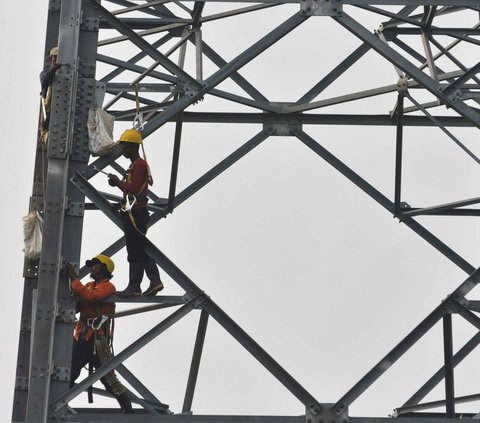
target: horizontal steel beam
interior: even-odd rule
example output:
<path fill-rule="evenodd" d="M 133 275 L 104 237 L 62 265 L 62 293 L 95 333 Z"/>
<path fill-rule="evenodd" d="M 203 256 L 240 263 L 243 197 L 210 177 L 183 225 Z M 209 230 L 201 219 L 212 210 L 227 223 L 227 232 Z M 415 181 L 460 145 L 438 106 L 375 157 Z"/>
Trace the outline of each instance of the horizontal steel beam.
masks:
<path fill-rule="evenodd" d="M 480 203 L 480 197 L 464 200 L 429 207 L 416 209 L 414 210 L 403 212 L 401 214 L 402 218 L 404 216 L 410 217 L 420 215 L 430 214 L 450 210 L 459 207 Z"/>
<path fill-rule="evenodd" d="M 257 124 L 303 124 L 320 125 L 381 126 L 395 126 L 396 124 L 390 115 L 386 114 L 382 115 L 350 114 L 313 114 L 293 113 L 289 114 L 263 113 L 239 113 L 217 112 L 183 112 L 183 121 L 186 123 L 234 123 Z M 443 126 L 450 127 L 475 127 L 472 122 L 463 117 L 443 116 L 437 116 L 436 118 Z M 419 127 L 437 127 L 427 116 L 404 116 L 404 126 Z M 168 121 L 175 122 L 177 117 L 173 116 Z M 111 114 L 115 115 L 116 111 L 110 111 Z M 125 120 L 131 120 L 131 118 L 125 118 Z"/>
<path fill-rule="evenodd" d="M 419 411 L 434 408 L 445 406 L 446 402 L 445 400 L 434 401 L 413 405 L 409 405 L 395 409 L 395 416 L 397 416 L 409 412 Z M 471 395 L 454 398 L 455 404 L 467 403 L 469 402 L 476 401 L 480 400 L 480 394 Z"/>
<path fill-rule="evenodd" d="M 236 415 L 196 415 L 182 414 L 155 416 L 153 415 L 141 414 L 141 423 L 157 423 L 161 422 L 168 423 L 305 423 L 307 417 L 303 416 L 258 416 L 250 415 L 246 416 Z M 118 423 L 127 422 L 132 422 L 135 418 L 135 414 L 125 415 L 119 414 L 117 410 L 107 410 L 97 409 L 76 409 L 77 414 L 70 414 L 65 416 L 67 422 L 84 423 L 92 423 L 92 413 L 95 413 L 95 423 L 112 422 Z M 453 420 L 447 423 L 455 423 Z"/>
<path fill-rule="evenodd" d="M 175 86 L 171 84 L 140 83 L 136 85 L 137 87 L 129 83 L 113 83 L 109 82 L 107 85 L 107 92 L 114 94 L 126 92 L 136 92 L 137 90 L 140 92 L 166 92 L 170 93 L 174 90 Z"/>
<path fill-rule="evenodd" d="M 450 6 L 453 2 L 450 0 L 373 0 L 375 1 L 367 0 L 341 0 L 342 3 L 346 5 L 370 5 L 372 4 L 388 6 L 390 5 L 395 6 L 409 5 L 416 6 Z M 229 0 L 228 3 L 274 3 L 279 4 L 298 3 L 298 0 Z M 480 7 L 477 0 L 459 0 L 455 2 L 455 6 L 472 8 L 476 10 L 480 10 Z M 225 2 L 225 0 L 202 0 L 206 2 Z M 195 0 L 191 0 L 192 4 Z"/>

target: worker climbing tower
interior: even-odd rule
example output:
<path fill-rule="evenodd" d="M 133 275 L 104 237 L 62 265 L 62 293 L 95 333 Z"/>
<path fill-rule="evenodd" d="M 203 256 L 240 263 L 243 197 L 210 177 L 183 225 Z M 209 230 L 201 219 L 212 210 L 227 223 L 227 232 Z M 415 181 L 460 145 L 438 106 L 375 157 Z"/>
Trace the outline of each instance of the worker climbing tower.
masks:
<path fill-rule="evenodd" d="M 452 314 L 456 314 L 480 331 L 479 304 L 466 297 L 480 280 L 480 271 L 417 220 L 423 216 L 443 216 L 453 219 L 463 216 L 480 217 L 480 210 L 466 207 L 480 202 L 476 197 L 438 205 L 413 205 L 403 200 L 402 187 L 404 128 L 421 127 L 439 131 L 475 162 L 480 163 L 478 156 L 451 128 L 460 128 L 476 139 L 480 123 L 479 0 L 331 0 L 233 1 L 97 0 L 49 0 L 45 55 L 57 45 L 59 68 L 53 80 L 47 140 L 38 138 L 30 209 L 39 211 L 45 222 L 40 260 L 25 260 L 25 278 L 12 423 L 93 422 L 159 422 L 174 419 L 181 422 L 290 423 L 339 423 L 373 421 L 368 417 L 349 416 L 349 406 L 436 324 L 442 322 L 444 365 L 408 399 L 400 399 L 394 417 L 414 423 L 425 420 L 424 409 L 440 407 L 442 412 L 427 414 L 428 419 L 458 419 L 475 416 L 458 410 L 455 404 L 478 398 L 455 398 L 454 368 L 480 344 L 478 333 L 455 352 L 452 340 Z M 76 321 L 75 299 L 70 294 L 64 262 L 74 263 L 83 277 L 88 271 L 80 265 L 84 219 L 100 211 L 114 230 L 122 225 L 111 206 L 120 199 L 105 190 L 105 180 L 98 177 L 102 171 L 123 173 L 118 146 L 100 157 L 90 155 L 87 122 L 90 108 L 101 107 L 115 118 L 115 125 L 127 129 L 135 125 L 142 133 L 147 149 L 157 133 L 169 126 L 173 135 L 169 181 L 163 197 L 151 186 L 150 227 L 156 224 L 270 137 L 288 137 L 302 143 L 465 273 L 465 279 L 397 345 L 384 347 L 391 351 L 334 403 L 328 403 L 309 391 L 254 340 L 196 283 L 158 248 L 153 238 L 147 241 L 148 253 L 181 290 L 182 295 L 111 299 L 128 307 L 116 315 L 126 317 L 169 306 L 176 310 L 115 354 L 112 360 L 71 387 L 70 374 L 73 328 Z M 305 415 L 278 416 L 196 415 L 192 406 L 209 318 L 213 319 L 302 404 Z M 199 321 L 182 410 L 169 409 L 124 362 L 189 314 L 199 312 Z M 316 130 L 328 125 L 394 128 L 393 183 L 391 199 L 325 147 Z M 228 128 L 225 138 L 247 124 L 256 131 L 241 145 L 184 189 L 177 193 L 183 125 L 221 124 Z M 301 68 L 291 79 L 315 80 L 301 96 L 293 97 L 286 87 L 276 99 L 265 92 L 262 84 L 276 73 L 246 71 L 266 54 L 283 56 L 284 50 L 278 44 L 296 35 L 295 53 L 320 58 L 324 67 Z M 118 409 L 75 407 L 68 404 L 114 368 L 128 385 L 136 413 L 121 415 Z M 349 84 L 341 82 L 350 69 L 373 58 L 388 64 L 392 71 L 385 83 L 374 78 Z M 316 31 L 328 22 L 332 41 L 338 32 L 350 33 L 349 53 L 338 60 Z M 100 252 L 111 257 L 126 245 L 123 236 L 109 245 L 94 245 Z M 421 402 L 442 380 L 445 384 L 444 396 L 436 404 Z M 253 21 L 240 36 L 224 29 L 239 18 Z M 110 395 L 96 388 L 99 395 Z"/>

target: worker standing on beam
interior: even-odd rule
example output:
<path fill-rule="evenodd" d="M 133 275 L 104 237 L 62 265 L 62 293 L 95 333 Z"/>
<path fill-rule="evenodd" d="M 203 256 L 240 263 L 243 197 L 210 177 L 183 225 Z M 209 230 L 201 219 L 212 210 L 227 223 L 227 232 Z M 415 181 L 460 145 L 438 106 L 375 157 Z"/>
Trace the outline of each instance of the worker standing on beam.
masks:
<path fill-rule="evenodd" d="M 139 131 L 132 129 L 127 129 L 121 136 L 119 142 L 122 147 L 122 155 L 130 160 L 131 164 L 122 181 L 115 174 L 109 174 L 109 185 L 119 187 L 123 192 L 123 201 L 119 209 L 122 219 L 129 265 L 129 284 L 125 290 L 116 293 L 120 296 L 142 296 L 141 283 L 145 272 L 150 282 L 149 288 L 142 295 L 147 296 L 154 296 L 164 288 L 155 260 L 148 255 L 145 250 L 146 244 L 146 234 L 148 227 L 149 213 L 146 207 L 147 201 L 148 185 L 152 183 L 149 167 L 146 161 L 139 156 L 139 149 L 142 144 L 142 137 Z"/>
<path fill-rule="evenodd" d="M 113 357 L 112 349 L 113 327 L 112 320 L 115 313 L 115 303 L 103 301 L 108 297 L 114 294 L 116 289 L 110 280 L 114 269 L 114 262 L 108 257 L 104 255 L 98 255 L 85 263 L 90 269 L 90 275 L 94 280 L 84 285 L 80 281 L 74 268 L 70 263 L 66 263 L 66 270 L 71 282 L 71 288 L 77 297 L 77 309 L 80 313 L 80 317 L 74 329 L 74 340 L 71 370 L 71 386 L 79 376 L 82 368 L 87 364 L 96 369 L 105 363 Z M 113 369 L 100 379 L 107 391 L 116 398 L 122 409 L 123 413 L 133 413 L 132 405 L 125 388 L 118 379 Z M 92 402 L 91 391 L 89 391 L 89 401 Z"/>

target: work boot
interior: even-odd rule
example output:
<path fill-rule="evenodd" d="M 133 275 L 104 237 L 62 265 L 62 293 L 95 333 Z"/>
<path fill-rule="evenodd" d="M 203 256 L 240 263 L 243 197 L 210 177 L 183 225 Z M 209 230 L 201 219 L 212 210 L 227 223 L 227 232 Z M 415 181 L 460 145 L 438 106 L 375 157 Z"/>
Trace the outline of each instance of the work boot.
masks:
<path fill-rule="evenodd" d="M 159 272 L 156 263 L 154 259 L 149 256 L 145 264 L 145 272 L 147 276 L 150 281 L 150 285 L 148 289 L 142 294 L 145 296 L 154 296 L 165 287 L 161 281 Z"/>
<path fill-rule="evenodd" d="M 162 282 L 160 280 L 159 282 L 155 284 L 151 284 L 147 290 L 143 292 L 142 296 L 154 296 L 160 291 L 164 288 L 164 286 Z"/>
<path fill-rule="evenodd" d="M 144 268 L 145 267 L 144 263 L 138 262 L 129 262 L 129 283 L 126 289 L 122 291 L 117 292 L 117 295 L 125 297 L 134 296 L 139 296 L 142 294 L 140 286 L 143 278 Z"/>
<path fill-rule="evenodd" d="M 128 396 L 127 392 L 125 392 L 120 395 L 116 397 L 117 400 L 119 404 L 122 409 L 122 413 L 127 414 L 133 413 L 132 403 L 131 402 L 129 397 Z"/>

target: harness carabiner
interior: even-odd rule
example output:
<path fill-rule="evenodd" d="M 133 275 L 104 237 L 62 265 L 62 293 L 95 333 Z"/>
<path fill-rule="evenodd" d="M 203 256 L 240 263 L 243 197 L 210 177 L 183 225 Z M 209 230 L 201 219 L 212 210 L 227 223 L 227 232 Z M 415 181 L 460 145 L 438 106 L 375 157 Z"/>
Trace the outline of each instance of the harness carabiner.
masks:
<path fill-rule="evenodd" d="M 143 113 L 141 112 L 137 112 L 134 118 L 132 125 L 134 129 L 136 129 L 141 132 L 144 128 L 144 120 Z"/>
<path fill-rule="evenodd" d="M 101 320 L 100 318 L 96 317 L 98 318 L 87 319 L 87 325 L 91 327 L 94 331 L 98 331 L 102 326 L 109 318 L 108 316 L 104 315 L 102 315 Z M 95 326 L 95 321 L 100 320 L 100 322 L 96 325 Z"/>
<path fill-rule="evenodd" d="M 132 195 L 134 201 L 130 202 L 130 195 L 127 195 L 125 198 L 125 204 L 121 207 L 122 211 L 129 213 L 136 203 L 137 201 L 136 197 Z"/>

